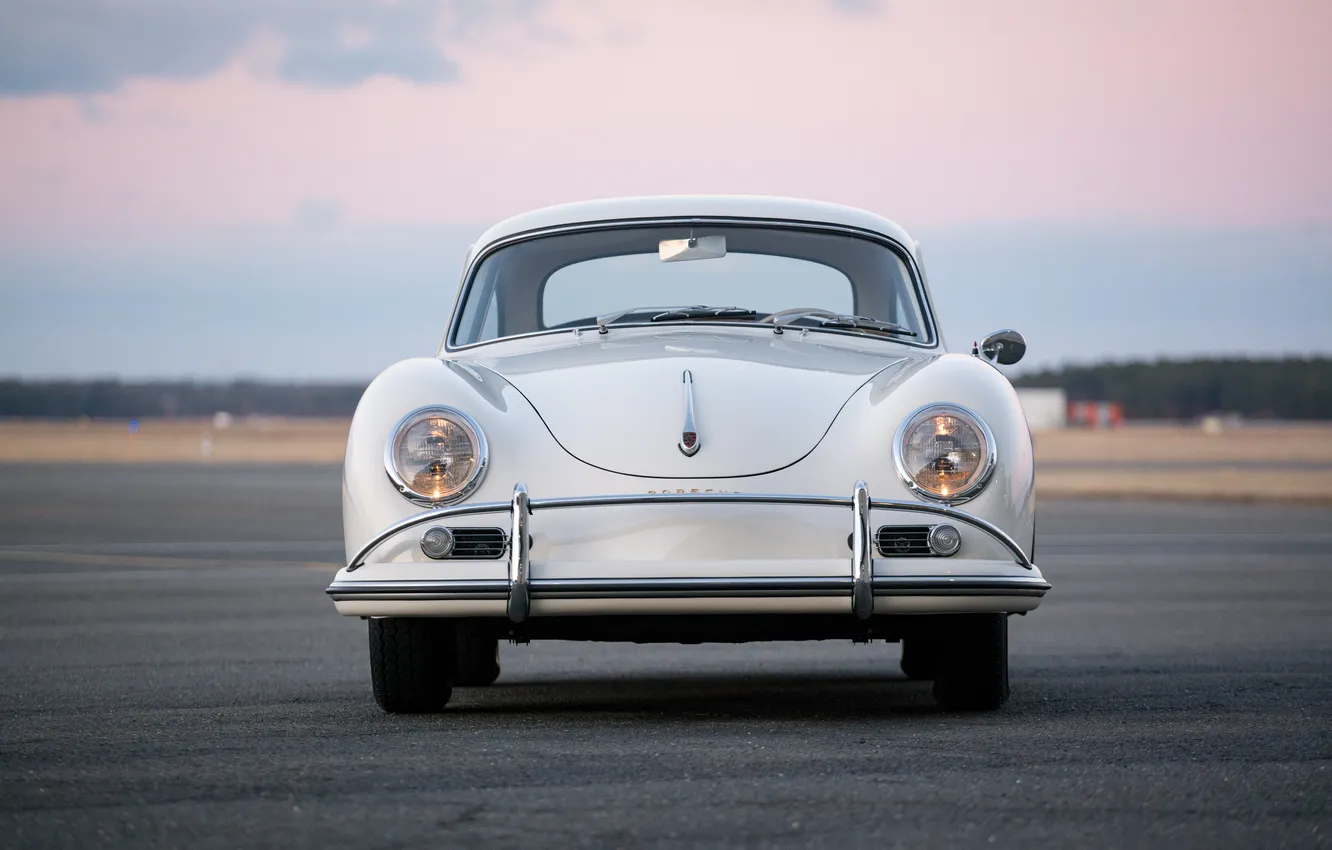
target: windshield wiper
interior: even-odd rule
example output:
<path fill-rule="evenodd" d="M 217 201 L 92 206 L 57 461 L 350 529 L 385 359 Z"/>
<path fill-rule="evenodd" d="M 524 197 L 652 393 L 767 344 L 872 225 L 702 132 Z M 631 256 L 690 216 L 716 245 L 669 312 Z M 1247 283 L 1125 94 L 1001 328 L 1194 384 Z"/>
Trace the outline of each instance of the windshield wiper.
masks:
<path fill-rule="evenodd" d="M 916 337 L 917 333 L 901 325 L 868 317 L 834 313 L 826 310 L 797 308 L 772 314 L 764 318 L 763 322 L 771 322 L 774 326 L 774 333 L 780 334 L 783 328 L 800 319 L 817 319 L 822 328 L 865 330 L 888 334 Z"/>
<path fill-rule="evenodd" d="M 833 317 L 826 318 L 819 322 L 821 326 L 831 328 L 841 328 L 861 330 L 868 330 L 890 334 L 916 337 L 917 333 L 899 324 L 866 317 L 847 315 L 840 315 Z"/>
<path fill-rule="evenodd" d="M 699 305 L 691 307 L 672 309 L 653 316 L 650 322 L 662 322 L 705 318 L 716 319 L 757 319 L 758 315 L 756 311 L 750 309 L 737 307 L 712 307 Z"/>
<path fill-rule="evenodd" d="M 608 334 L 608 326 L 627 316 L 650 313 L 648 321 L 655 322 L 679 321 L 693 319 L 757 319 L 757 311 L 736 307 L 712 307 L 700 305 L 674 307 L 652 306 L 628 308 L 601 315 L 596 318 L 596 326 L 600 334 Z"/>

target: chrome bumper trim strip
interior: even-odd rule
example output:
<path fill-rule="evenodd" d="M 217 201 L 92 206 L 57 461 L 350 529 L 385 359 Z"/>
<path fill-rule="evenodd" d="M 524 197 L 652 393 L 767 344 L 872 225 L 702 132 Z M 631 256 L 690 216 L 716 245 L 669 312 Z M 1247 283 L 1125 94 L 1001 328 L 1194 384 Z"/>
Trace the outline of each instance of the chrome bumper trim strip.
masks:
<path fill-rule="evenodd" d="M 662 493 L 539 499 L 531 499 L 526 502 L 531 513 L 549 509 L 657 504 L 752 504 L 814 506 L 854 508 L 855 497 L 810 496 L 804 495 L 727 493 L 678 494 Z M 380 545 L 398 533 L 425 523 L 452 518 L 514 511 L 512 501 L 456 505 L 432 509 L 414 515 L 386 528 L 369 541 L 349 560 L 346 570 L 352 572 L 364 565 L 366 557 Z M 977 529 L 987 534 L 1011 553 L 1016 563 L 1029 570 L 1033 566 L 1028 556 L 1016 542 L 1001 529 L 987 521 L 950 507 L 916 502 L 870 499 L 870 510 L 890 510 L 944 517 Z"/>
<path fill-rule="evenodd" d="M 893 576 L 876 578 L 874 592 L 876 596 L 1012 596 L 1043 597 L 1052 586 L 1047 582 L 1033 577 L 960 576 L 934 577 Z"/>
<path fill-rule="evenodd" d="M 719 598 L 853 596 L 854 580 L 850 577 L 824 577 L 643 578 L 633 579 L 531 579 L 527 584 L 529 599 L 663 598 Z M 326 591 L 336 601 L 369 600 L 400 601 L 469 599 L 510 599 L 508 580 L 435 580 L 431 581 L 334 582 Z M 1046 581 L 1032 577 L 976 576 L 892 576 L 873 579 L 873 593 L 877 596 L 993 596 L 1042 597 L 1051 587 Z"/>
<path fill-rule="evenodd" d="M 840 577 L 738 577 L 734 578 L 678 578 L 542 580 L 534 583 L 536 598 L 592 598 L 641 597 L 664 598 L 715 597 L 733 597 L 850 596 L 852 585 L 851 579 Z"/>
<path fill-rule="evenodd" d="M 334 582 L 325 591 L 335 601 L 366 600 L 376 599 L 398 601 L 409 600 L 508 599 L 508 581 L 437 580 L 429 581 L 349 582 Z"/>

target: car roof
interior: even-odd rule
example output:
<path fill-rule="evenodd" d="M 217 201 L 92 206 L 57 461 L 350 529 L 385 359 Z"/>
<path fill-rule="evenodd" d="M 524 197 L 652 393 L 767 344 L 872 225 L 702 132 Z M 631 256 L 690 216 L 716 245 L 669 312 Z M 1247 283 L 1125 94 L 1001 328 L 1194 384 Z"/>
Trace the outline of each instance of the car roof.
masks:
<path fill-rule="evenodd" d="M 888 236 L 915 255 L 919 246 L 902 228 L 892 221 L 865 210 L 833 203 L 791 198 L 750 195 L 670 195 L 614 198 L 582 201 L 541 208 L 509 218 L 492 226 L 473 245 L 472 254 L 492 243 L 518 234 L 569 225 L 630 219 L 683 218 L 687 217 L 761 219 L 808 222 L 857 228 Z"/>

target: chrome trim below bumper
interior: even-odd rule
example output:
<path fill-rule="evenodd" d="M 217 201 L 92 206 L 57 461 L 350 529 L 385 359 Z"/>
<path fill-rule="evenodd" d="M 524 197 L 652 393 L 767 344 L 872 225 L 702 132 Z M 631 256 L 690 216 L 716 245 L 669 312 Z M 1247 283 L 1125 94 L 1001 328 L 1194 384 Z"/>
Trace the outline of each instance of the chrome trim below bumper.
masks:
<path fill-rule="evenodd" d="M 527 585 L 529 599 L 667 598 L 720 598 L 853 596 L 854 580 L 849 577 L 645 578 L 633 579 L 531 579 Z M 326 591 L 334 601 L 361 601 L 368 600 L 399 601 L 471 599 L 500 600 L 509 598 L 509 583 L 504 580 L 434 580 L 428 581 L 334 582 Z M 1050 588 L 1049 582 L 1033 577 L 977 576 L 897 576 L 873 578 L 874 596 L 991 596 L 1042 597 Z"/>

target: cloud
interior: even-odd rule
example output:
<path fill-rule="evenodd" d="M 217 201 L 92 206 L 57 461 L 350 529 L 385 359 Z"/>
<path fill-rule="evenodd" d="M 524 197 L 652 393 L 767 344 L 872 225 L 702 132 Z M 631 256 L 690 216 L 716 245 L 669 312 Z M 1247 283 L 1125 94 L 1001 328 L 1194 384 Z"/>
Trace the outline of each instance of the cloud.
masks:
<path fill-rule="evenodd" d="M 190 78 L 205 76 L 220 69 L 260 33 L 275 33 L 287 46 L 278 69 L 283 78 L 296 83 L 348 87 L 376 75 L 391 75 L 423 84 L 456 81 L 459 69 L 439 48 L 440 22 L 448 20 L 452 33 L 462 35 L 500 15 L 531 13 L 533 0 L 492 3 L 485 0 L 9 0 L 0 16 L 0 96 L 107 93 L 133 77 Z"/>

